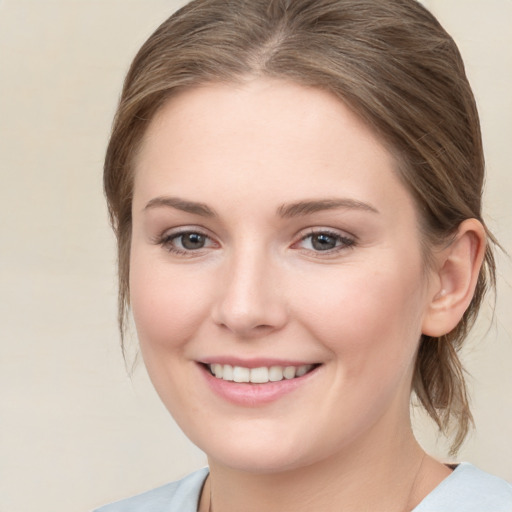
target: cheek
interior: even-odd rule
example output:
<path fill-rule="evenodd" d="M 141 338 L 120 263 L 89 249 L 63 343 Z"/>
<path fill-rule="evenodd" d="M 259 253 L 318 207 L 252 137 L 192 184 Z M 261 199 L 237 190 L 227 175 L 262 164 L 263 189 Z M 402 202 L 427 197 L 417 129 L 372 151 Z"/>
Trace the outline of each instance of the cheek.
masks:
<path fill-rule="evenodd" d="M 319 339 L 337 356 L 347 363 L 343 368 L 347 373 L 356 375 L 371 368 L 375 371 L 385 371 L 387 367 L 409 365 L 414 355 L 421 332 L 421 322 L 424 300 L 424 293 L 421 284 L 421 268 L 420 264 L 401 267 L 390 262 L 381 266 L 386 271 L 374 270 L 378 265 L 340 269 L 339 274 L 328 279 L 317 280 L 305 288 L 310 292 L 302 296 L 303 312 L 299 314 Z"/>
<path fill-rule="evenodd" d="M 208 309 L 206 282 L 185 272 L 174 269 L 170 266 L 146 259 L 136 253 L 132 255 L 130 274 L 130 301 L 140 343 L 143 351 L 146 345 L 151 345 L 153 349 L 168 350 L 180 347 L 186 341 L 191 337 Z"/>

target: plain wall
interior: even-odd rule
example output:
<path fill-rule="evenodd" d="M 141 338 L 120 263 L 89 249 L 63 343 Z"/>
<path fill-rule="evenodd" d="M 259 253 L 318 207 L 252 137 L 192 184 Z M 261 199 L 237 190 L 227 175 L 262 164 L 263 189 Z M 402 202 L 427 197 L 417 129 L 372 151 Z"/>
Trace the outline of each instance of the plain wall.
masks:
<path fill-rule="evenodd" d="M 102 159 L 123 77 L 136 50 L 161 21 L 183 2 L 156 0 L 0 0 L 0 435 L 0 511 L 79 512 L 177 478 L 206 463 L 203 455 L 185 439 L 156 397 L 141 364 L 131 380 L 126 373 L 119 346 L 116 322 L 116 284 L 114 241 L 110 233 L 101 185 Z M 512 225 L 510 151 L 512 140 L 512 3 L 501 0 L 425 0 L 459 43 L 480 108 L 488 166 L 488 181 L 485 196 L 486 218 L 506 250 L 512 254 Z M 488 307 L 463 354 L 469 373 L 477 428 L 458 456 L 512 481 L 512 385 L 512 263 L 500 255 L 497 311 L 492 324 Z M 443 442 L 436 443 L 435 429 L 418 413 L 415 428 L 427 448 L 446 460 Z"/>

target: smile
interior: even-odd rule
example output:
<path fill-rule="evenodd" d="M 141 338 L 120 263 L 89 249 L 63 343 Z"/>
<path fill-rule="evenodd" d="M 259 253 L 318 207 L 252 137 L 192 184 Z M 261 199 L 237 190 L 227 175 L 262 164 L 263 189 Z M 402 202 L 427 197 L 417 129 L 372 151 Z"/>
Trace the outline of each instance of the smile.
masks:
<path fill-rule="evenodd" d="M 262 384 L 270 382 L 278 382 L 284 380 L 289 380 L 301 377 L 305 375 L 314 369 L 316 365 L 310 364 L 295 366 L 277 366 L 250 368 L 239 366 L 234 366 L 227 364 L 208 364 L 207 367 L 212 375 L 219 379 L 230 382 L 241 383 L 245 383 Z"/>

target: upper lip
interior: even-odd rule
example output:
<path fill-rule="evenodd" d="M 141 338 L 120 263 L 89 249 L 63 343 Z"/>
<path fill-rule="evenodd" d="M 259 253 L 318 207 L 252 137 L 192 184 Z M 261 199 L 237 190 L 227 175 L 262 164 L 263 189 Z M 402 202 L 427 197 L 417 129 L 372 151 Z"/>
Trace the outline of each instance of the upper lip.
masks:
<path fill-rule="evenodd" d="M 246 358 L 239 358 L 231 356 L 214 356 L 203 358 L 197 362 L 207 365 L 215 364 L 228 365 L 249 368 L 254 368 L 278 366 L 284 367 L 291 366 L 299 367 L 300 366 L 312 364 L 318 364 L 317 362 L 291 359 L 268 358 L 264 357 L 252 358 L 244 359 Z"/>

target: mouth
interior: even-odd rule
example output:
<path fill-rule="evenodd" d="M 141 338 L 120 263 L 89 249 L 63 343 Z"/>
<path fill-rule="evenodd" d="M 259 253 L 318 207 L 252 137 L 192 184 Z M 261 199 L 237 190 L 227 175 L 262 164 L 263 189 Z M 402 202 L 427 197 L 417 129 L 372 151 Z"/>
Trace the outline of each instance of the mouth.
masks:
<path fill-rule="evenodd" d="M 291 380 L 299 378 L 311 372 L 319 366 L 319 364 L 308 364 L 296 366 L 265 366 L 254 368 L 215 363 L 204 365 L 210 374 L 218 379 L 229 382 L 256 384 L 265 384 L 271 382 L 277 382 L 285 380 Z"/>

